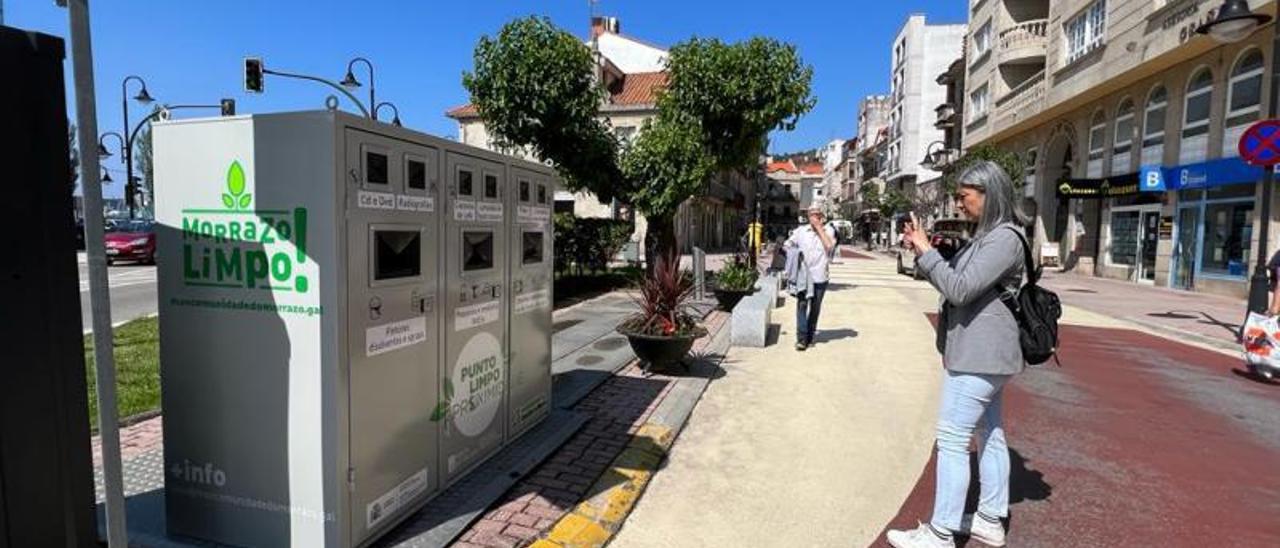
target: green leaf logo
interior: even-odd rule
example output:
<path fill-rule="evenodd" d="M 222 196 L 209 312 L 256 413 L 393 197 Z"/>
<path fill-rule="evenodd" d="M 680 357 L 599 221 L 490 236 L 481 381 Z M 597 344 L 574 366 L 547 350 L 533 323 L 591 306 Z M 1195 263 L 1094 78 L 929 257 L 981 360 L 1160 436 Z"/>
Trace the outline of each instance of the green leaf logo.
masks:
<path fill-rule="evenodd" d="M 441 400 L 435 408 L 430 418 L 430 421 L 437 422 L 444 419 L 448 414 L 454 394 L 454 388 L 450 378 L 446 377 L 444 380 L 443 392 L 443 396 Z"/>
<path fill-rule="evenodd" d="M 244 210 L 250 207 L 252 200 L 251 194 L 245 194 L 245 188 L 246 184 L 244 171 L 238 161 L 233 161 L 228 170 L 226 177 L 226 187 L 227 193 L 222 195 L 223 205 L 229 209 Z"/>

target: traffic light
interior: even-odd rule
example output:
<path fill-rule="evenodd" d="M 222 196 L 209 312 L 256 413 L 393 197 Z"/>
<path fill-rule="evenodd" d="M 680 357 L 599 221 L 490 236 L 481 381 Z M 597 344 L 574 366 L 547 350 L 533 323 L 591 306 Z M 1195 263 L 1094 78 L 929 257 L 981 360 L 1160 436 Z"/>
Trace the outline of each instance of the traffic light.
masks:
<path fill-rule="evenodd" d="M 224 98 L 220 100 L 221 116 L 234 116 L 236 113 L 236 103 L 234 99 Z"/>
<path fill-rule="evenodd" d="M 257 93 L 262 93 L 264 90 L 264 70 L 261 58 L 245 58 L 244 62 L 245 70 L 245 77 L 244 84 L 246 92 Z"/>

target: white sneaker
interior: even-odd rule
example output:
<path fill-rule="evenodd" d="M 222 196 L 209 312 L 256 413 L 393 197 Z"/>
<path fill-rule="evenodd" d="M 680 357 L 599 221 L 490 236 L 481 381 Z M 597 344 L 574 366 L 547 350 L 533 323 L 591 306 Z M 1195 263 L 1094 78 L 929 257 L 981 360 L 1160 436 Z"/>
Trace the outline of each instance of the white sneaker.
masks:
<path fill-rule="evenodd" d="M 1003 527 L 1000 523 L 992 523 L 973 514 L 963 516 L 960 534 L 968 534 L 971 539 L 977 540 L 989 546 L 998 548 L 1006 545 L 1006 533 Z"/>
<path fill-rule="evenodd" d="M 954 539 L 943 539 L 933 532 L 929 525 L 921 523 L 918 528 L 908 531 L 892 530 L 887 533 L 887 539 L 893 548 L 955 548 Z"/>

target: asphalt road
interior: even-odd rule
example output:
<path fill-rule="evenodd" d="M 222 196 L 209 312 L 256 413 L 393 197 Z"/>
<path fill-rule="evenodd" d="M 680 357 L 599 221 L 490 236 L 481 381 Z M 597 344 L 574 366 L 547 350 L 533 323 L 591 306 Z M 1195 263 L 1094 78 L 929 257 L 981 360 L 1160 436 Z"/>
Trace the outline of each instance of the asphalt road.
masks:
<path fill-rule="evenodd" d="M 113 325 L 157 313 L 157 291 L 155 266 L 122 263 L 108 268 L 112 323 Z M 79 283 L 81 306 L 82 328 L 85 333 L 91 331 L 92 322 L 88 276 L 88 266 L 85 261 L 84 254 L 79 254 Z"/>

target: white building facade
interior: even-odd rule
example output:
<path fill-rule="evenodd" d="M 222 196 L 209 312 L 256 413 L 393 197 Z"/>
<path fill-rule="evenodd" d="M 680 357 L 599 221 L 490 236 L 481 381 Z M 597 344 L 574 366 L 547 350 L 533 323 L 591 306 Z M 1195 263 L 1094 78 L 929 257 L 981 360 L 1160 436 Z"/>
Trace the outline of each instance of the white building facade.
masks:
<path fill-rule="evenodd" d="M 939 172 L 925 169 L 919 165 L 930 144 L 944 139 L 943 132 L 935 127 L 935 108 L 946 101 L 946 87 L 937 83 L 937 76 L 946 71 L 949 65 L 961 55 L 967 29 L 964 24 L 942 25 L 928 25 L 923 14 L 910 15 L 892 44 L 887 153 L 884 178 L 888 186 L 912 197 L 917 182 L 929 181 L 942 176 Z"/>

